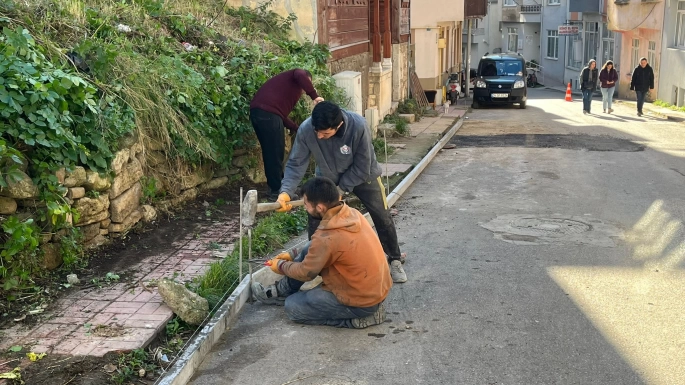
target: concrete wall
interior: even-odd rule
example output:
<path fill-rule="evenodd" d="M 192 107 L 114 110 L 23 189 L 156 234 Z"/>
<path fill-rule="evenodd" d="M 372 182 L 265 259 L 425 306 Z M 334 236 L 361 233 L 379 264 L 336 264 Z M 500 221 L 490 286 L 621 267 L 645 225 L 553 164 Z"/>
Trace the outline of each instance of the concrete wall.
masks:
<path fill-rule="evenodd" d="M 411 39 L 415 46 L 415 71 L 424 89 L 435 89 L 441 75 L 439 71 L 438 53 L 438 34 L 439 32 L 437 28 L 425 28 L 421 29 L 417 28 L 411 30 Z"/>
<path fill-rule="evenodd" d="M 558 30 L 559 26 L 564 24 L 568 18 L 567 8 L 568 4 L 568 0 L 561 0 L 560 5 L 550 5 L 544 2 L 541 20 L 540 36 L 541 42 L 541 59 L 539 62 L 542 67 L 542 75 L 539 81 L 548 86 L 553 86 L 566 85 L 568 81 L 565 77 L 566 43 L 566 36 L 559 36 L 558 59 L 547 58 L 547 30 Z"/>
<path fill-rule="evenodd" d="M 272 10 L 282 16 L 286 17 L 291 13 L 297 15 L 297 19 L 293 24 L 293 37 L 300 41 L 306 41 L 315 42 L 317 27 L 317 0 L 274 0 Z M 228 0 L 228 5 L 234 7 L 238 7 L 242 6 L 255 8 L 264 2 L 261 0 Z"/>
<path fill-rule="evenodd" d="M 414 0 L 411 4 L 410 14 L 411 28 L 417 28 L 436 27 L 440 21 L 464 21 L 464 4 L 463 0 Z"/>
<path fill-rule="evenodd" d="M 643 4 L 642 1 L 632 1 L 620 5 L 615 3 L 615 1 L 607 0 L 607 16 L 609 23 L 609 29 L 615 31 L 633 31 L 639 28 L 658 30 L 661 31 L 663 25 L 664 7 L 664 1 L 654 2 Z"/>
<path fill-rule="evenodd" d="M 661 63 L 658 63 L 659 68 L 668 69 L 667 71 L 660 71 L 659 82 L 658 98 L 666 102 L 679 106 L 685 105 L 685 76 L 674 76 L 674 74 L 685 74 L 685 49 L 674 47 L 674 38 L 676 26 L 676 13 L 678 0 L 666 0 L 666 12 L 663 26 L 664 28 L 661 55 Z"/>
<path fill-rule="evenodd" d="M 371 62 L 371 57 L 370 53 L 366 52 L 364 53 L 352 56 L 335 61 L 329 62 L 328 66 L 331 73 L 334 74 L 344 71 L 351 71 L 360 72 L 362 75 L 362 111 L 365 111 L 368 107 L 369 87 L 365 86 L 369 84 L 369 69 Z"/>
<path fill-rule="evenodd" d="M 392 72 L 392 101 L 401 101 L 408 98 L 408 85 L 409 75 L 408 71 L 409 67 L 409 43 L 392 44 L 392 61 L 393 65 Z"/>

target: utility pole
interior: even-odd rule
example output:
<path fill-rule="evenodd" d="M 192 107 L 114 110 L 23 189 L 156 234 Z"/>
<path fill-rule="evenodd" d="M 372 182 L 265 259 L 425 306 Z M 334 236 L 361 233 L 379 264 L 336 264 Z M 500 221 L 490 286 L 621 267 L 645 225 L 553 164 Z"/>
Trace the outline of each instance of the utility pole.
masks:
<path fill-rule="evenodd" d="M 466 64 L 465 73 L 466 77 L 465 92 L 465 97 L 468 98 L 470 93 L 470 68 L 471 54 L 472 32 L 472 19 L 468 18 L 468 23 L 467 48 L 466 53 Z"/>

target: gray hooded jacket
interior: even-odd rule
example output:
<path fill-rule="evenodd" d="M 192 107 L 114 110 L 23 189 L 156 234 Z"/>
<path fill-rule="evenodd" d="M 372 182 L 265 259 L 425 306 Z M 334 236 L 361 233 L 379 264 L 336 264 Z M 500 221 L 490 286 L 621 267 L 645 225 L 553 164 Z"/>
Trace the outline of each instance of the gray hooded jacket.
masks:
<path fill-rule="evenodd" d="M 293 196 L 308 167 L 310 156 L 314 157 L 317 166 L 316 174 L 330 179 L 346 192 L 350 192 L 357 186 L 377 178 L 381 175 L 381 168 L 377 162 L 372 143 L 371 133 L 367 126 L 365 118 L 355 113 L 343 110 L 343 124 L 335 135 L 328 139 L 318 139 L 310 118 L 306 119 L 299 127 L 292 150 L 286 165 L 281 191 Z"/>

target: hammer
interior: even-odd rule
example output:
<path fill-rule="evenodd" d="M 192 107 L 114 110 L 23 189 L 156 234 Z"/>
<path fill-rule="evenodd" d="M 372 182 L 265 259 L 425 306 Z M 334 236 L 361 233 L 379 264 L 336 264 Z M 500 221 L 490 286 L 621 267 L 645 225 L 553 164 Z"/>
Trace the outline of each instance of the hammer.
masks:
<path fill-rule="evenodd" d="M 241 206 L 241 210 L 242 224 L 247 227 L 251 227 L 255 222 L 255 218 L 257 213 L 276 210 L 282 207 L 278 202 L 266 203 L 258 203 L 257 192 L 256 190 L 249 190 L 246 194 Z M 289 201 L 288 203 L 294 207 L 303 206 L 304 202 L 303 200 Z"/>

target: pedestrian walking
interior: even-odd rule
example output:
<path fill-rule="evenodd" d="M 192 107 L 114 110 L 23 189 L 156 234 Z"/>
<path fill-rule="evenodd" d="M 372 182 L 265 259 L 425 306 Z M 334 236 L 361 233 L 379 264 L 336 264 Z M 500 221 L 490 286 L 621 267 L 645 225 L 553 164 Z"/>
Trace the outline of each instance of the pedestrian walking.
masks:
<path fill-rule="evenodd" d="M 582 90 L 583 98 L 583 113 L 588 115 L 591 111 L 591 106 L 592 96 L 596 89 L 597 84 L 598 80 L 598 70 L 596 66 L 596 61 L 593 59 L 591 59 L 586 67 L 582 71 L 580 77 L 580 81 Z"/>
<path fill-rule="evenodd" d="M 292 198 L 309 165 L 311 155 L 316 160 L 316 174 L 330 179 L 344 192 L 353 192 L 368 211 L 375 225 L 379 240 L 389 260 L 390 272 L 394 282 L 406 282 L 407 278 L 401 262 L 402 258 L 394 222 L 390 214 L 383 186 L 380 178 L 381 169 L 376 159 L 371 136 L 365 118 L 353 112 L 343 110 L 332 102 L 321 102 L 315 106 L 311 116 L 301 124 L 286 166 L 278 201 L 282 208 L 276 211 L 288 211 L 293 207 L 288 203 Z M 308 234 L 310 239 L 316 230 L 322 225 L 321 220 L 309 214 L 308 221 Z"/>
<path fill-rule="evenodd" d="M 254 96 L 250 104 L 250 119 L 261 147 L 265 173 L 269 190 L 267 195 L 272 199 L 276 199 L 280 190 L 283 173 L 283 166 L 285 154 L 285 128 L 289 129 L 292 136 L 296 133 L 299 126 L 288 117 L 301 97 L 305 92 L 316 103 L 325 100 L 318 95 L 312 83 L 312 76 L 310 72 L 302 69 L 293 69 L 276 75 L 261 86 Z"/>
<path fill-rule="evenodd" d="M 616 81 L 618 80 L 618 74 L 614 67 L 613 61 L 608 60 L 601 69 L 600 73 L 599 78 L 601 85 L 600 89 L 602 93 L 603 107 L 603 112 L 610 114 L 613 112 L 612 105 L 613 97 L 616 85 Z"/>
<path fill-rule="evenodd" d="M 643 116 L 643 107 L 646 95 L 648 91 L 654 89 L 654 73 L 652 68 L 648 63 L 647 59 L 643 57 L 640 59 L 640 63 L 633 71 L 631 82 L 630 90 L 634 90 L 636 92 L 637 102 L 637 116 Z"/>

